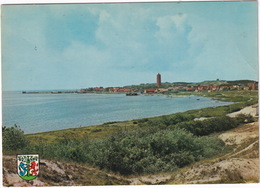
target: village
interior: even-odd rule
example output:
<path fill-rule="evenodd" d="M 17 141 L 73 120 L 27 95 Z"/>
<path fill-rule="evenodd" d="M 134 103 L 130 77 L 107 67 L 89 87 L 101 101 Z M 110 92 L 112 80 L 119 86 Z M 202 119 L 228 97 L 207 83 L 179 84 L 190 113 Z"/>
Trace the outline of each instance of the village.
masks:
<path fill-rule="evenodd" d="M 258 82 L 254 81 L 247 80 L 231 81 L 221 81 L 218 79 L 215 81 L 206 81 L 199 83 L 190 83 L 182 82 L 168 83 L 170 82 L 162 83 L 161 80 L 161 75 L 158 73 L 156 76 L 156 83 L 152 84 L 144 84 L 136 85 L 121 87 L 109 87 L 105 88 L 101 87 L 87 88 L 78 90 L 77 93 L 123 93 L 130 94 L 128 93 L 150 94 L 166 94 L 182 92 L 200 92 L 204 91 L 209 92 L 219 91 L 240 90 L 258 90 Z"/>
<path fill-rule="evenodd" d="M 251 80 L 241 80 L 231 81 L 221 80 L 217 79 L 213 81 L 206 81 L 198 83 L 184 82 L 175 82 L 171 83 L 167 82 L 161 83 L 161 74 L 158 73 L 156 76 L 156 83 L 148 83 L 144 84 L 134 85 L 119 87 L 94 87 L 84 88 L 77 90 L 64 90 L 42 91 L 23 91 L 22 94 L 45 94 L 52 93 L 50 94 L 71 93 L 83 94 L 86 93 L 93 93 L 116 94 L 125 94 L 128 96 L 134 96 L 140 94 L 171 94 L 183 92 L 213 92 L 222 91 L 239 90 L 237 91 L 246 90 L 258 90 L 258 82 Z"/>
<path fill-rule="evenodd" d="M 157 87 L 152 88 L 144 89 L 146 88 L 142 88 L 114 87 L 105 88 L 101 87 L 89 88 L 78 90 L 77 93 L 129 93 L 133 92 L 137 93 L 146 94 L 159 93 L 163 94 L 168 93 L 189 92 L 198 92 L 205 91 L 210 92 L 219 91 L 240 90 L 258 90 L 258 82 L 252 82 L 245 85 L 224 85 L 216 86 L 218 85 L 200 86 L 179 86 L 164 88 L 155 88 Z"/>

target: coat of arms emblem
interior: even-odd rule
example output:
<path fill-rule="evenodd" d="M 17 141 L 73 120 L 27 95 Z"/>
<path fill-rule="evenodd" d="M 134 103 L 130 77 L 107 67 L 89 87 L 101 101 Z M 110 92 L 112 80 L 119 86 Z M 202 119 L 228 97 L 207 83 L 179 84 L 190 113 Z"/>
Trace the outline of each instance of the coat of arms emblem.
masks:
<path fill-rule="evenodd" d="M 39 155 L 35 154 L 31 155 L 17 155 L 17 160 L 18 174 L 22 179 L 27 180 L 32 180 L 36 178 L 38 176 L 39 172 Z"/>

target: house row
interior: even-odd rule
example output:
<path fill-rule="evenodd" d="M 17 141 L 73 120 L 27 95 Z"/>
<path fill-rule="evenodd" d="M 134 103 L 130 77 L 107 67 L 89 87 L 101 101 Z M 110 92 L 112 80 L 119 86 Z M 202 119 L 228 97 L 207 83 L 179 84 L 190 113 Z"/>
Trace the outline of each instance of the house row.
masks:
<path fill-rule="evenodd" d="M 138 89 L 123 88 L 110 88 L 109 92 L 112 93 L 125 93 L 134 92 L 138 92 Z"/>
<path fill-rule="evenodd" d="M 244 90 L 258 90 L 258 82 L 251 82 L 253 83 L 248 83 L 247 88 Z"/>
<path fill-rule="evenodd" d="M 258 82 L 252 82 L 254 83 L 250 83 L 245 86 L 235 85 L 226 85 L 218 86 L 214 85 L 206 86 L 194 86 L 186 87 L 182 86 L 170 87 L 166 89 L 165 88 L 149 89 L 147 89 L 143 92 L 146 93 L 157 93 L 172 92 L 189 91 L 193 91 L 197 92 L 206 91 L 210 92 L 213 91 L 220 91 L 237 90 L 258 90 Z"/>
<path fill-rule="evenodd" d="M 78 91 L 78 93 L 82 93 L 93 92 L 103 92 L 105 89 L 102 87 L 95 87 L 97 88 L 92 88 L 82 89 Z"/>
<path fill-rule="evenodd" d="M 153 93 L 158 93 L 173 92 L 192 91 L 197 92 L 206 91 L 210 92 L 215 91 L 219 91 L 238 90 L 258 90 L 258 82 L 252 82 L 245 85 L 224 85 L 218 86 L 214 85 L 204 86 L 187 86 L 189 87 L 182 86 L 178 86 L 166 88 L 159 88 L 139 89 L 141 90 L 128 88 L 111 87 L 107 88 L 99 87 L 82 89 L 76 92 L 81 93 L 95 92 L 98 93 L 104 92 L 115 93 L 129 93 L 134 92 Z"/>

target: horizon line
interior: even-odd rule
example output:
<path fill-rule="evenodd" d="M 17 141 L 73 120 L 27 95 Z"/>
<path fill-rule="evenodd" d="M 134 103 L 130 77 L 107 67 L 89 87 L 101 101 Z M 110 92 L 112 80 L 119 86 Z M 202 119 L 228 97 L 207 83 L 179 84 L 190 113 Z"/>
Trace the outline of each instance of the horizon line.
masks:
<path fill-rule="evenodd" d="M 132 84 L 121 86 L 107 86 L 109 87 L 97 86 L 84 87 L 76 88 L 61 88 L 49 89 L 51 88 L 43 89 L 21 89 L 17 90 L 13 89 L 9 90 L 3 90 L 3 88 L 2 87 L 1 92 L 12 92 L 29 91 L 72 91 L 85 88 L 92 88 L 101 87 L 105 88 L 124 87 L 136 85 L 147 84 L 156 84 L 156 82 L 151 82 L 153 83 L 146 83 Z M 249 81 L 258 82 L 259 80 L 244 79 L 232 80 L 222 80 L 218 79 L 220 80 L 206 80 L 198 82 L 194 81 L 193 82 L 183 81 L 170 82 L 168 81 L 162 82 L 162 84 L 165 83 L 200 83 L 208 81 Z"/>

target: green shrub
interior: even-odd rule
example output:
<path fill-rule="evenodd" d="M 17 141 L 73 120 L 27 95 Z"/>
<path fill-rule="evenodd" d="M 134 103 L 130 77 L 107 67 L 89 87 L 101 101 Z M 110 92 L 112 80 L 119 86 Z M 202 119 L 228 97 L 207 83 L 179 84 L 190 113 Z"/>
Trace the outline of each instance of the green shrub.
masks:
<path fill-rule="evenodd" d="M 44 158 L 59 159 L 86 163 L 100 167 L 101 169 L 105 169 L 120 173 L 125 175 L 134 174 L 165 172 L 173 171 L 177 169 L 190 164 L 194 162 L 205 158 L 210 157 L 219 152 L 224 148 L 224 144 L 220 139 L 208 137 L 209 136 L 199 137 L 195 136 L 191 133 L 177 128 L 173 129 L 158 130 L 153 127 L 148 127 L 144 128 L 140 128 L 132 131 L 122 131 L 102 139 L 96 139 L 91 141 L 84 139 L 80 140 L 75 138 L 70 139 L 64 136 L 64 139 L 51 144 L 41 144 L 32 146 L 25 149 L 28 152 L 39 153 Z"/>
<path fill-rule="evenodd" d="M 234 118 L 236 119 L 238 123 L 249 123 L 254 122 L 254 120 L 253 116 L 252 116 L 249 114 L 239 114 Z"/>
<path fill-rule="evenodd" d="M 148 121 L 150 119 L 146 118 L 142 118 L 144 119 L 140 119 L 136 121 L 141 124 L 142 123 L 144 123 Z"/>
<path fill-rule="evenodd" d="M 233 118 L 226 116 L 219 116 L 221 117 L 211 118 L 201 121 L 192 121 L 182 122 L 175 125 L 174 127 L 177 127 L 188 131 L 194 134 L 194 135 L 201 136 L 208 135 L 214 133 L 223 131 L 231 129 L 237 127 L 239 124 L 235 118 Z"/>
<path fill-rule="evenodd" d="M 152 126 L 162 129 L 164 129 L 171 125 L 172 125 L 185 121 L 193 120 L 194 118 L 194 116 L 186 113 L 178 113 L 176 114 L 163 116 L 152 119 L 146 120 L 148 121 L 143 121 L 142 127 L 154 127 Z"/>
<path fill-rule="evenodd" d="M 170 130 L 163 130 L 150 134 L 148 129 L 139 134 L 135 131 L 124 133 L 124 136 L 112 136 L 103 140 L 97 140 L 91 143 L 91 147 L 89 155 L 91 155 L 91 163 L 103 168 L 124 174 L 133 174 L 161 172 L 172 171 L 192 163 L 199 160 L 217 153 L 224 147 L 224 143 L 221 141 L 218 142 L 214 139 L 211 140 L 206 137 L 199 138 L 183 130 L 178 129 Z M 218 146 L 212 147 L 215 143 Z"/>
<path fill-rule="evenodd" d="M 15 124 L 15 125 L 11 127 L 7 127 L 3 126 L 2 129 L 2 139 L 3 151 L 4 153 L 9 151 L 13 151 L 24 148 L 27 144 L 27 141 L 23 131 L 20 128 L 20 127 Z"/>

